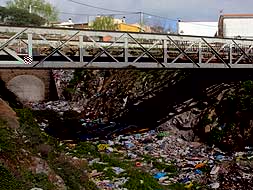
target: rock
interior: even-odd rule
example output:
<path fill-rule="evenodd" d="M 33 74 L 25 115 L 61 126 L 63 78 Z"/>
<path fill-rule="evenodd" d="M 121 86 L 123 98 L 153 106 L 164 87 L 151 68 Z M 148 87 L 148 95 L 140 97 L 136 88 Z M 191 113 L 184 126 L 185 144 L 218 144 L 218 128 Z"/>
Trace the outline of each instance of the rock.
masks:
<path fill-rule="evenodd" d="M 15 129 L 19 128 L 19 124 L 18 119 L 15 112 L 13 110 L 5 101 L 0 98 L 0 116 L 1 120 L 3 120 L 7 122 L 7 127 L 12 128 L 10 129 Z"/>
<path fill-rule="evenodd" d="M 194 130 L 191 130 L 187 131 L 180 131 L 181 135 L 181 138 L 189 142 L 190 142 L 194 141 L 195 135 L 193 131 Z"/>
<path fill-rule="evenodd" d="M 48 157 L 48 154 L 53 150 L 52 146 L 45 144 L 40 144 L 37 148 L 38 152 L 40 153 L 42 157 Z"/>
<path fill-rule="evenodd" d="M 57 190 L 65 190 L 67 189 L 63 179 L 59 176 L 55 174 L 55 173 L 49 166 L 46 161 L 38 157 L 32 157 L 31 164 L 29 168 L 32 172 L 37 174 L 42 173 L 46 174 L 47 175 L 50 182 L 57 186 Z"/>

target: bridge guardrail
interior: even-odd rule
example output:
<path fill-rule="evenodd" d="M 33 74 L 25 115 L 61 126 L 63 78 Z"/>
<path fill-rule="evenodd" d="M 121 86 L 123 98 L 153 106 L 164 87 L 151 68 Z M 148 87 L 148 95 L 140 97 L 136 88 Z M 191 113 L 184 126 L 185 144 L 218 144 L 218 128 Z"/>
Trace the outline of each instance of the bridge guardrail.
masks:
<path fill-rule="evenodd" d="M 200 36 L 190 36 L 159 34 L 118 32 L 116 31 L 98 31 L 54 28 L 18 27 L 0 26 L 0 67 L 25 67 L 62 68 L 71 67 L 75 68 L 80 67 L 119 68 L 128 66 L 156 68 L 209 67 L 219 68 L 242 67 L 251 67 L 253 59 L 253 40 L 241 39 L 215 38 Z M 24 61 L 24 56 L 21 54 L 25 54 L 32 59 L 32 64 L 27 66 Z"/>

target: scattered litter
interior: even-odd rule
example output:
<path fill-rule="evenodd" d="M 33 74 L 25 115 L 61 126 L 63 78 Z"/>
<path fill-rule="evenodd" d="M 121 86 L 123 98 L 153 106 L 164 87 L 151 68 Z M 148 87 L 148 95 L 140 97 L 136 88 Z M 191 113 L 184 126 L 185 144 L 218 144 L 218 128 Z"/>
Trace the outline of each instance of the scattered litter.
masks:
<path fill-rule="evenodd" d="M 159 179 L 166 176 L 167 174 L 164 172 L 159 172 L 155 174 L 154 177 L 155 179 Z"/>
<path fill-rule="evenodd" d="M 193 185 L 192 181 L 191 183 L 190 181 L 188 184 L 184 186 L 186 189 L 190 189 Z"/>
<path fill-rule="evenodd" d="M 210 184 L 210 187 L 213 189 L 218 189 L 220 186 L 221 185 L 217 182 L 215 183 Z"/>
<path fill-rule="evenodd" d="M 200 174 L 201 176 L 202 172 L 202 171 L 197 169 L 196 171 L 195 169 L 195 174 Z"/>
<path fill-rule="evenodd" d="M 125 171 L 125 170 L 119 167 L 112 167 L 112 168 L 117 175 Z"/>
<path fill-rule="evenodd" d="M 205 163 L 200 163 L 196 165 L 195 168 L 195 169 L 202 168 L 205 166 Z"/>
<path fill-rule="evenodd" d="M 216 175 L 218 172 L 220 168 L 219 166 L 214 166 L 211 171 L 210 174 L 212 175 Z"/>
<path fill-rule="evenodd" d="M 198 142 L 189 142 L 184 140 L 188 138 L 181 138 L 183 136 L 172 131 L 157 132 L 153 130 L 145 132 L 137 131 L 137 134 L 121 135 L 109 140 L 97 141 L 97 150 L 103 154 L 119 153 L 123 155 L 123 159 L 130 159 L 138 170 L 144 170 L 155 178 L 157 182 L 163 185 L 169 185 L 175 183 L 182 183 L 186 189 L 191 189 L 194 183 L 202 184 L 204 178 L 211 178 L 204 184 L 213 189 L 218 189 L 224 184 L 232 185 L 234 189 L 243 189 L 238 184 L 241 179 L 248 182 L 253 181 L 252 170 L 247 166 L 247 162 L 253 163 L 253 147 L 245 147 L 245 152 L 237 152 L 232 155 L 228 155 L 214 147 L 210 147 Z M 95 183 L 99 189 L 107 189 L 124 190 L 123 186 L 130 178 L 118 178 L 114 176 L 113 180 L 103 180 L 99 178 L 105 173 L 93 170 L 89 175 Z M 33 104 L 34 109 L 50 109 L 59 112 L 64 112 L 72 109 L 70 103 L 62 101 L 49 102 L 41 104 Z M 103 118 L 96 118 L 92 117 L 92 107 L 86 113 L 87 118 L 83 118 L 78 120 L 83 129 L 87 129 L 92 128 L 96 129 L 97 126 L 104 125 Z M 120 174 L 128 170 L 119 166 L 110 167 L 107 162 L 103 162 L 98 158 L 88 161 L 88 164 L 91 166 L 95 163 L 107 166 L 113 170 L 115 174 L 121 176 Z M 39 126 L 42 130 L 47 126 L 47 122 L 42 121 Z M 85 140 L 90 138 L 89 134 L 85 134 L 81 137 Z M 236 167 L 231 163 L 234 159 L 236 162 Z M 145 183 L 144 179 L 139 181 L 141 184 Z M 115 123 L 109 122 L 111 126 L 115 126 Z M 241 175 L 237 176 L 239 172 Z"/>
<path fill-rule="evenodd" d="M 108 147 L 109 149 L 109 145 L 107 144 L 100 144 L 97 146 L 99 151 L 105 151 Z"/>

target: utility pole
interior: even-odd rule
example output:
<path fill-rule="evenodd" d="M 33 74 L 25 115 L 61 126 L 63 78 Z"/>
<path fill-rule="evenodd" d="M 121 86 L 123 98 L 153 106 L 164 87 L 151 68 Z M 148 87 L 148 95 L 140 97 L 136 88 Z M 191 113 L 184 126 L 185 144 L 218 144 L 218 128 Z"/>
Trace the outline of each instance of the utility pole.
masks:
<path fill-rule="evenodd" d="M 31 15 L 32 11 L 32 5 L 29 5 L 29 12 Z"/>
<path fill-rule="evenodd" d="M 181 22 L 181 21 L 178 17 L 177 22 L 177 34 L 180 34 L 180 32 L 179 29 L 180 31 L 179 26 L 179 22 Z"/>
<path fill-rule="evenodd" d="M 29 5 L 29 12 L 31 15 L 32 11 L 32 5 Z M 35 8 L 38 6 L 33 6 Z"/>
<path fill-rule="evenodd" d="M 140 26 L 141 30 L 142 30 L 144 23 L 144 17 L 143 12 L 140 12 Z"/>
<path fill-rule="evenodd" d="M 87 16 L 88 28 L 90 25 L 90 16 L 89 15 Z"/>

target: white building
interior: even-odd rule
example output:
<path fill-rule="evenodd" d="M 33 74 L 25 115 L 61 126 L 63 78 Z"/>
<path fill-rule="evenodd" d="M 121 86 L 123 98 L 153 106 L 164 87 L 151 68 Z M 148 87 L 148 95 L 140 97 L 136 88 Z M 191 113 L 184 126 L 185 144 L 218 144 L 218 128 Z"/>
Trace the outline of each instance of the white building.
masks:
<path fill-rule="evenodd" d="M 74 24 L 75 23 L 73 23 L 71 18 L 68 18 L 70 19 L 66 22 L 63 22 L 56 24 L 53 25 L 57 27 L 69 28 L 73 28 Z"/>
<path fill-rule="evenodd" d="M 218 22 L 191 22 L 179 21 L 178 24 L 178 34 L 183 35 L 203 36 L 206 36 L 213 37 L 217 34 L 218 30 Z"/>
<path fill-rule="evenodd" d="M 220 37 L 235 38 L 253 38 L 253 14 L 223 14 L 225 15 L 221 15 L 219 19 L 219 33 L 218 33 Z"/>

